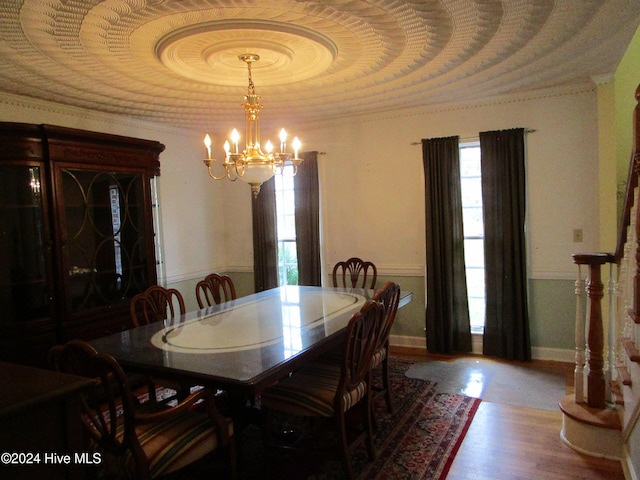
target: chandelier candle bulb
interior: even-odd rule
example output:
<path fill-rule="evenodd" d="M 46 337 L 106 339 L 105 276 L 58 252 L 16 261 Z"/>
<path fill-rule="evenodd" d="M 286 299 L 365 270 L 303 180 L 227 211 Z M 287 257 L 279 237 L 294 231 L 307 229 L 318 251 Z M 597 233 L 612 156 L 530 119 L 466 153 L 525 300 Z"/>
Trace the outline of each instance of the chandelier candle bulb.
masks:
<path fill-rule="evenodd" d="M 234 147 L 234 151 L 233 153 L 237 154 L 238 152 L 238 143 L 240 136 L 239 132 L 234 128 L 231 134 L 231 139 Z"/>
<path fill-rule="evenodd" d="M 210 160 L 211 160 L 211 145 L 212 143 L 209 134 L 206 134 L 204 139 L 204 143 L 206 147 L 207 151 L 207 159 Z"/>

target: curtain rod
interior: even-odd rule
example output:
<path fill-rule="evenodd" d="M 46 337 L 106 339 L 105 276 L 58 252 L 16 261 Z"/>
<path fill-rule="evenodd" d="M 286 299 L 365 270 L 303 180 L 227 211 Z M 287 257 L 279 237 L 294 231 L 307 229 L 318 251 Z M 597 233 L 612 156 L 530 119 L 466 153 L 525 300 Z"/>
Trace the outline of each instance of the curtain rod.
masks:
<path fill-rule="evenodd" d="M 463 137 L 458 140 L 465 142 L 468 141 L 477 140 L 479 139 L 478 135 L 473 137 Z M 410 143 L 411 146 L 420 145 L 423 143 L 420 141 L 415 141 Z M 533 133 L 537 131 L 536 129 L 525 129 L 525 133 Z"/>

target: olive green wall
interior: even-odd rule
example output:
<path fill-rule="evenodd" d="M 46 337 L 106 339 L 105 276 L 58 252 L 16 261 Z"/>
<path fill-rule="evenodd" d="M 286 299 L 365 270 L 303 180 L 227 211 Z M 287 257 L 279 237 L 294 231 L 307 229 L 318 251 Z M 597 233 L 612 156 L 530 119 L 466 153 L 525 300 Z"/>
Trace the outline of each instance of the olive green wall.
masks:
<path fill-rule="evenodd" d="M 574 350 L 573 328 L 575 319 L 575 304 L 574 281 L 566 280 L 531 279 L 529 283 L 529 299 L 531 343 L 535 358 L 571 361 Z M 392 332 L 393 344 L 418 348 L 425 348 L 425 290 L 424 277 L 410 276 L 391 276 L 382 274 L 378 276 L 377 286 L 383 285 L 388 279 L 400 284 L 402 292 L 412 292 L 412 301 L 400 310 Z M 200 277 L 168 284 L 169 287 L 176 288 L 182 292 L 188 310 L 197 308 L 195 293 L 195 286 Z M 242 272 L 224 272 L 233 279 L 239 297 L 254 293 L 252 273 Z M 330 285 L 330 277 L 326 278 L 326 284 Z"/>
<path fill-rule="evenodd" d="M 570 280 L 530 279 L 529 286 L 530 332 L 532 349 L 537 352 L 533 358 L 556 358 L 561 357 L 569 361 L 573 360 L 574 349 L 575 345 L 574 334 L 576 303 L 575 290 L 575 282 Z M 553 352 L 556 350 L 565 350 L 565 352 Z"/>

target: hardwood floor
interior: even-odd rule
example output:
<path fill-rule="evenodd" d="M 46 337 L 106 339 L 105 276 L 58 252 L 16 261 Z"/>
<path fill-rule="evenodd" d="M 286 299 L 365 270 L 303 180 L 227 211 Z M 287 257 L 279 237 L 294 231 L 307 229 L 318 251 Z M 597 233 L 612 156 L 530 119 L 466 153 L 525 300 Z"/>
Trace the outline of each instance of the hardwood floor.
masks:
<path fill-rule="evenodd" d="M 447 480 L 580 480 L 625 480 L 620 462 L 593 457 L 579 453 L 564 444 L 561 439 L 562 417 L 560 410 L 554 411 L 520 407 L 495 402 L 483 401 L 480 406 L 451 467 Z M 554 362 L 536 361 L 520 365 L 524 368 L 560 369 L 567 377 L 567 394 L 573 391 L 573 365 Z M 448 357 L 419 354 L 409 350 L 392 348 L 392 355 L 413 361 L 442 360 Z M 483 361 L 493 361 L 483 356 Z"/>

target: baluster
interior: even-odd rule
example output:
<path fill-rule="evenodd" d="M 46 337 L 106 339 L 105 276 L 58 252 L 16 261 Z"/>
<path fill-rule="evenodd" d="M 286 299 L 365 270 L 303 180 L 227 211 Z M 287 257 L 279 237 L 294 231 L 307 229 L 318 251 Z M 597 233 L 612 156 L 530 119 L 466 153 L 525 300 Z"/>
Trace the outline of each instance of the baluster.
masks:
<path fill-rule="evenodd" d="M 614 272 L 614 264 L 611 262 L 609 270 L 608 293 L 609 303 L 608 322 L 608 348 L 607 363 L 605 371 L 605 395 L 606 401 L 613 403 L 614 401 L 613 393 L 611 389 L 612 381 L 616 378 L 615 370 L 616 364 L 615 357 L 617 340 L 616 333 L 616 306 Z"/>
<path fill-rule="evenodd" d="M 585 360 L 584 356 L 585 348 L 585 338 L 583 312 L 582 306 L 583 304 L 583 295 L 581 267 L 578 263 L 578 275 L 575 284 L 576 305 L 575 328 L 575 358 L 574 381 L 575 403 L 584 403 L 584 370 Z"/>

